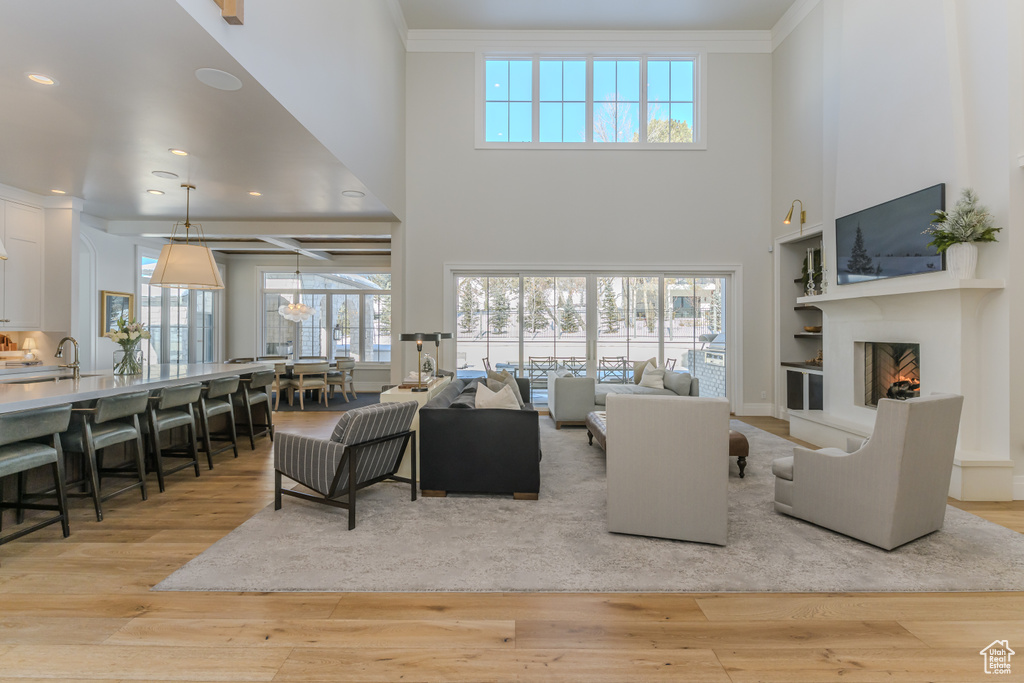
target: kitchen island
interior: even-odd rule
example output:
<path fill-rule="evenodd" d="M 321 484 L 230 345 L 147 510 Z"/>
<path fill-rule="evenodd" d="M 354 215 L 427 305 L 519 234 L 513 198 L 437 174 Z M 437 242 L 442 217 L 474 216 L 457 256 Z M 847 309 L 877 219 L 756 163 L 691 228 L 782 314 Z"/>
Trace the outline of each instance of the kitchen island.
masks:
<path fill-rule="evenodd" d="M 73 379 L 66 370 L 49 374 L 43 372 L 17 377 L 5 377 L 6 382 L 0 383 L 0 414 L 96 399 L 141 390 L 149 390 L 194 382 L 200 382 L 233 375 L 245 375 L 267 368 L 266 364 L 206 363 L 202 364 L 165 364 L 144 366 L 142 374 L 136 375 L 113 375 L 112 371 L 83 373 L 79 379 Z"/>

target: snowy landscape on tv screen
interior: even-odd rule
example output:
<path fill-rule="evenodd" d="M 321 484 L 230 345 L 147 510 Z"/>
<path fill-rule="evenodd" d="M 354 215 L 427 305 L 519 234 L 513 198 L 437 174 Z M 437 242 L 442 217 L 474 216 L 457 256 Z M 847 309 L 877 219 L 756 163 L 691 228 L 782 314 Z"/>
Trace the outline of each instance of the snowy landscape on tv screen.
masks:
<path fill-rule="evenodd" d="M 837 281 L 839 285 L 943 270 L 943 258 L 933 247 L 926 246 L 932 238 L 923 232 L 930 226 L 935 211 L 944 209 L 944 183 L 837 219 L 836 226 Z"/>

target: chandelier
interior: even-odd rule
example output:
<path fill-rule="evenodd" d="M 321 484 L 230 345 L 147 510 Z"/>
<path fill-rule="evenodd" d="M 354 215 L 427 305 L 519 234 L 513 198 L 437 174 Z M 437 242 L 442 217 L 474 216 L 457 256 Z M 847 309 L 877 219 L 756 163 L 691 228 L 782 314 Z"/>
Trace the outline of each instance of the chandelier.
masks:
<path fill-rule="evenodd" d="M 296 251 L 296 290 L 292 303 L 281 305 L 278 310 L 279 314 L 287 320 L 295 322 L 304 322 L 310 319 L 314 313 L 314 309 L 302 303 L 300 298 L 301 280 L 301 274 L 299 268 L 299 252 Z"/>

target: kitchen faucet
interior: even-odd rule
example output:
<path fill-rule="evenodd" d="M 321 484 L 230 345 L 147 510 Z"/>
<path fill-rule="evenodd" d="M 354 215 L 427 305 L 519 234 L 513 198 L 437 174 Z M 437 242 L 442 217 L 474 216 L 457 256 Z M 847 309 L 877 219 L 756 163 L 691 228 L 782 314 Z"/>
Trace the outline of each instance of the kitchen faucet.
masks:
<path fill-rule="evenodd" d="M 73 373 L 73 379 L 77 381 L 80 377 L 79 352 L 79 345 L 76 339 L 69 336 L 64 336 L 58 343 L 55 358 L 63 358 L 64 343 L 69 340 L 73 345 L 74 349 L 74 359 L 72 363 L 59 367 L 64 367 L 72 369 Z"/>

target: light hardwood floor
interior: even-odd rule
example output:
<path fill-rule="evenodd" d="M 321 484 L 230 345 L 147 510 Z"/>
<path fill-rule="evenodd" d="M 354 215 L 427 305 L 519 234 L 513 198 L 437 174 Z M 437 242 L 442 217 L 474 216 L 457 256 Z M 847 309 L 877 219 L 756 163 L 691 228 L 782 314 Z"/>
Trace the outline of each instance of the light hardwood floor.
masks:
<path fill-rule="evenodd" d="M 264 438 L 253 453 L 244 445 L 237 461 L 223 453 L 199 479 L 184 471 L 169 478 L 167 492 L 142 503 L 135 491 L 105 503 L 106 521 L 96 524 L 85 500 L 73 501 L 72 537 L 63 541 L 54 526 L 0 549 L 0 680 L 494 681 L 529 680 L 582 681 L 987 681 L 979 651 L 995 639 L 1007 639 L 1021 654 L 1016 674 L 999 679 L 1024 681 L 1024 593 L 924 594 L 322 594 L 153 593 L 150 588 L 273 500 L 270 443 Z M 327 436 L 337 413 L 277 413 L 279 429 Z M 1024 502 L 959 505 L 1018 531 L 1024 529 Z M 786 422 L 752 417 L 751 424 L 786 437 Z"/>

